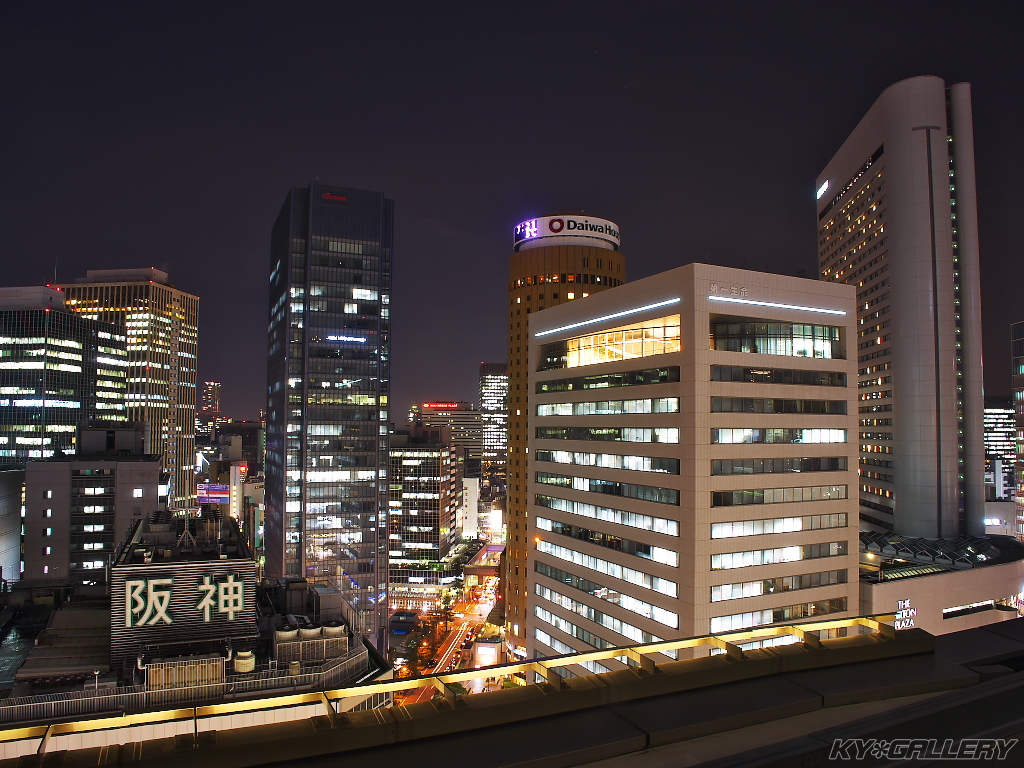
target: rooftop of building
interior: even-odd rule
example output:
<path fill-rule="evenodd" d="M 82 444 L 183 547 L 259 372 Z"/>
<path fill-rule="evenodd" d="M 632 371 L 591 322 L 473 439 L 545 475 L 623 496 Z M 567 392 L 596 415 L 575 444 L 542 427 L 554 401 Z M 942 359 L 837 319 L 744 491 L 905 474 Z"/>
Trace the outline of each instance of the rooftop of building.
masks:
<path fill-rule="evenodd" d="M 88 270 L 85 277 L 75 279 L 75 284 L 86 283 L 113 283 L 136 282 L 153 282 L 170 286 L 168 273 L 158 269 L 151 267 L 147 268 L 96 270 Z"/>
<path fill-rule="evenodd" d="M 1008 563 L 1024 559 L 1024 544 L 1009 536 L 991 535 L 983 537 L 965 536 L 954 539 L 932 539 L 902 536 L 892 532 L 860 531 L 861 550 L 871 559 L 878 558 L 878 562 L 861 569 L 860 580 L 875 583 Z"/>
<path fill-rule="evenodd" d="M 157 513 L 156 520 L 144 520 L 137 524 L 114 558 L 114 566 L 151 565 L 170 564 L 186 562 L 220 560 L 245 560 L 253 559 L 248 544 L 234 519 L 209 513 L 203 516 L 174 516 L 167 512 Z"/>
<path fill-rule="evenodd" d="M 39 309 L 54 309 L 65 310 L 65 302 L 63 294 L 59 290 L 46 286 L 26 286 L 22 287 L 0 287 L 0 310 Z"/>

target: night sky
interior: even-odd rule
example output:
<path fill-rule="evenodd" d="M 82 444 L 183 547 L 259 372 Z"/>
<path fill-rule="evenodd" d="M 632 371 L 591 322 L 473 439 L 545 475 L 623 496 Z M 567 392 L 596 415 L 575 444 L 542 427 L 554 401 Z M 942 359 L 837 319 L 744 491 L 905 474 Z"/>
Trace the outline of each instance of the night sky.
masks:
<path fill-rule="evenodd" d="M 974 85 L 982 260 L 987 393 L 1009 394 L 1009 323 L 1024 319 L 1020 225 L 1024 171 L 1024 66 L 1019 31 L 1024 15 L 1020 2 L 740 3 L 635 2 L 474 3 L 342 2 L 329 3 L 5 2 L 0 9 L 0 286 L 70 281 L 91 269 L 155 266 L 168 271 L 174 284 L 201 297 L 200 378 L 223 381 L 223 410 L 237 418 L 255 418 L 264 401 L 269 232 L 289 187 L 320 181 L 384 192 L 396 202 L 392 369 L 395 417 L 416 399 L 476 399 L 477 364 L 505 359 L 506 276 L 514 226 L 520 220 L 558 210 L 579 210 L 620 224 L 629 280 L 695 261 L 814 277 L 816 262 L 815 177 L 884 87 L 906 77 L 929 74 Z"/>

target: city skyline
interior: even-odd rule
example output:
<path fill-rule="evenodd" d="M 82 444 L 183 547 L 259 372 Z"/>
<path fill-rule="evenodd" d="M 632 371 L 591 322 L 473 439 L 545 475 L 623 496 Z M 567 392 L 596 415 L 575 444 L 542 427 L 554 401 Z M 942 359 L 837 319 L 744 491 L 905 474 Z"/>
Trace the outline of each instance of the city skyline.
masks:
<path fill-rule="evenodd" d="M 1010 28 L 979 14 L 976 25 L 954 25 L 953 4 L 929 5 L 927 22 L 914 2 L 892 9 L 873 30 L 872 57 L 858 67 L 841 67 L 838 51 L 857 49 L 856 29 L 835 31 L 811 4 L 789 3 L 786 13 L 745 2 L 709 11 L 656 3 L 642 10 L 595 2 L 582 14 L 560 7 L 435 18 L 425 9 L 387 17 L 375 10 L 323 9 L 283 18 L 253 5 L 240 28 L 227 10 L 209 9 L 201 26 L 188 14 L 89 8 L 54 14 L 42 8 L 5 9 L 7 96 L 13 119 L 0 128 L 11 152 L 2 203 L 9 286 L 73 280 L 83 269 L 154 267 L 168 269 L 177 287 L 203 298 L 201 326 L 212 330 L 200 350 L 199 379 L 223 381 L 225 414 L 255 419 L 266 398 L 260 380 L 267 297 L 268 236 L 283 189 L 319 180 L 382 191 L 396 201 L 394 406 L 425 399 L 474 400 L 479 362 L 504 359 L 504 270 L 515 223 L 554 210 L 579 209 L 622 225 L 623 249 L 632 255 L 631 280 L 695 261 L 790 274 L 814 275 L 814 178 L 884 87 L 925 73 L 972 83 L 974 91 L 988 394 L 1009 394 L 1009 325 L 1016 320 L 1012 291 L 1024 268 L 1013 258 L 1013 181 L 1024 169 L 1024 159 L 1012 132 L 1021 109 L 1019 67 L 1008 66 L 998 52 L 1012 43 Z M 342 47 L 333 29 L 356 29 Z"/>

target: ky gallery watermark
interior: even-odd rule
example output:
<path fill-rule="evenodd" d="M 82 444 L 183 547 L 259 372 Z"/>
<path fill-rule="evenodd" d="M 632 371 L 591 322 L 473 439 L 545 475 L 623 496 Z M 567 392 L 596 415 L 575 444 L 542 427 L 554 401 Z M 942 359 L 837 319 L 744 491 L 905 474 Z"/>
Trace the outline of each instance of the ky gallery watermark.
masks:
<path fill-rule="evenodd" d="M 987 761 L 1005 760 L 1017 743 L 1017 739 L 972 738 L 956 739 L 892 739 L 888 740 L 853 738 L 834 740 L 829 755 L 829 760 L 846 760 L 855 761 L 869 759 L 909 760 L 918 759 L 936 760 Z"/>

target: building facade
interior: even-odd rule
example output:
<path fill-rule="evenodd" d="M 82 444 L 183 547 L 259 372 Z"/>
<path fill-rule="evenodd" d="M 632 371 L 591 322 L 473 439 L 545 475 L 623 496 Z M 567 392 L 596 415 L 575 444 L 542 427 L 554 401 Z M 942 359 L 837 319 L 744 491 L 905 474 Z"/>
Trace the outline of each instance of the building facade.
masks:
<path fill-rule="evenodd" d="M 388 528 L 390 605 L 392 609 L 429 610 L 436 607 L 442 592 L 462 574 L 452 566 L 450 555 L 462 538 L 457 516 L 461 494 L 461 477 L 459 472 L 458 449 L 449 443 L 427 442 L 396 433 L 391 438 L 389 484 Z"/>
<path fill-rule="evenodd" d="M 728 631 L 811 617 L 858 615 L 857 465 L 855 362 L 856 326 L 853 289 L 800 279 L 693 263 L 532 317 L 529 359 L 531 373 L 528 484 L 530 531 L 528 654 L 535 657 Z M 619 668 L 618 661 L 584 668 Z"/>
<path fill-rule="evenodd" d="M 514 231 L 514 250 L 509 261 L 508 368 L 508 422 L 509 426 L 508 477 L 505 519 L 507 538 L 502 577 L 505 617 L 506 648 L 509 659 L 523 658 L 526 654 L 525 619 L 527 615 L 527 576 L 531 534 L 529 529 L 526 460 L 527 439 L 530 428 L 527 405 L 530 382 L 528 348 L 531 313 L 602 292 L 625 282 L 625 260 L 619 249 L 621 237 L 618 225 L 608 220 L 571 214 L 561 214 L 527 220 L 517 225 Z"/>
<path fill-rule="evenodd" d="M 47 579 L 81 585 L 103 584 L 117 547 L 122 543 L 134 525 L 165 508 L 167 486 L 160 455 L 143 453 L 142 429 L 122 428 L 118 429 L 85 429 L 80 436 L 79 454 L 32 461 L 27 465 L 25 479 L 24 556 L 24 578 Z"/>
<path fill-rule="evenodd" d="M 127 421 L 126 386 L 128 362 L 124 329 L 111 323 L 75 315 L 65 309 L 63 293 L 47 287 L 0 288 L 0 466 L 20 466 L 27 461 L 75 452 L 78 427 L 101 421 L 114 423 Z"/>
<path fill-rule="evenodd" d="M 221 382 L 211 381 L 204 381 L 202 385 L 200 399 L 198 406 L 196 424 L 197 435 L 208 437 L 212 434 L 213 427 L 222 417 L 220 401 Z"/>
<path fill-rule="evenodd" d="M 1014 404 L 1012 398 L 985 397 L 984 422 L 986 500 L 1012 501 L 1015 495 L 1016 427 Z"/>
<path fill-rule="evenodd" d="M 507 363 L 481 363 L 479 378 L 479 405 L 482 421 L 482 476 L 488 480 L 490 485 L 504 486 L 507 476 L 508 430 L 508 416 L 507 405 L 509 376 Z"/>
<path fill-rule="evenodd" d="M 169 476 L 169 505 L 177 507 L 193 507 L 196 501 L 194 472 L 199 298 L 171 286 L 167 273 L 153 268 L 116 270 L 89 270 L 85 277 L 60 286 L 70 310 L 85 317 L 114 324 L 126 335 L 128 355 L 127 419 L 147 425 L 144 452 L 163 456 L 164 468 Z"/>
<path fill-rule="evenodd" d="M 290 191 L 272 232 L 268 362 L 268 411 L 266 441 L 266 574 L 276 577 L 303 577 L 314 583 L 335 585 L 358 615 L 356 630 L 375 636 L 383 626 L 387 576 L 386 518 L 387 503 L 389 352 L 393 202 L 379 193 L 316 183 Z"/>
<path fill-rule="evenodd" d="M 858 371 L 860 390 L 861 525 L 870 529 L 930 538 L 984 534 L 984 468 L 980 277 L 970 85 L 962 83 L 948 87 L 937 77 L 915 77 L 896 84 L 884 91 L 816 180 L 820 279 L 856 286 L 858 306 Z"/>
<path fill-rule="evenodd" d="M 1024 541 L 1024 322 L 1018 322 L 1011 325 L 1011 370 L 1014 416 L 1016 424 L 1015 442 L 1016 462 L 1015 472 L 1016 488 L 1015 498 L 1016 510 L 1016 520 L 1015 531 L 1018 538 Z"/>
<path fill-rule="evenodd" d="M 471 403 L 463 401 L 433 401 L 413 403 L 409 416 L 410 423 L 414 429 L 421 431 L 433 431 L 437 436 L 444 435 L 444 440 L 460 450 L 464 476 L 480 477 L 483 451 L 483 414 Z"/>

